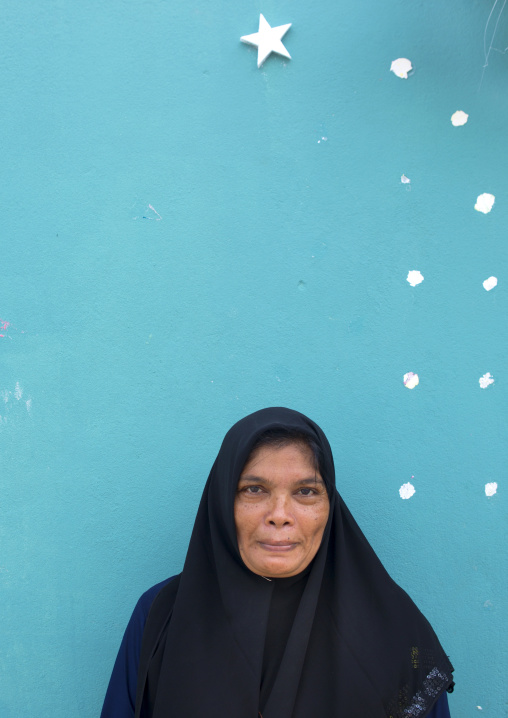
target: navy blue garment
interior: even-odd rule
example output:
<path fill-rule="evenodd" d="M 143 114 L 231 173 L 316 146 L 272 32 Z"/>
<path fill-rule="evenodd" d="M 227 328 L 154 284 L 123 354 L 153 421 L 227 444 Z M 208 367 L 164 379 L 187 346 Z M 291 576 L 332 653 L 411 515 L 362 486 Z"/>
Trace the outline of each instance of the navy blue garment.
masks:
<path fill-rule="evenodd" d="M 134 718 L 137 680 L 142 637 L 149 610 L 156 595 L 173 577 L 155 585 L 146 591 L 137 602 L 124 634 L 110 680 L 100 718 Z"/>
<path fill-rule="evenodd" d="M 171 578 L 157 584 L 144 593 L 137 603 L 123 637 L 110 680 L 100 718 L 134 718 L 138 667 L 143 632 L 149 610 L 156 595 L 171 579 Z M 427 718 L 450 718 L 447 696 L 447 692 L 443 692 Z"/>

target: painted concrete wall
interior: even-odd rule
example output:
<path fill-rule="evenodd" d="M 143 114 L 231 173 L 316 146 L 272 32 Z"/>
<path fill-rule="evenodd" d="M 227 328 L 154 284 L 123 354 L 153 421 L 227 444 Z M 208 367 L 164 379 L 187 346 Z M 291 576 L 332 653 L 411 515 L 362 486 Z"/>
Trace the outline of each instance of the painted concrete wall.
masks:
<path fill-rule="evenodd" d="M 450 700 L 454 717 L 506 716 L 507 628 L 506 494 L 507 253 L 508 181 L 507 172 L 508 54 L 508 9 L 500 19 L 485 71 L 484 32 L 493 0 L 346 2 L 183 0 L 47 0 L 3 0 L 0 25 L 2 222 L 0 299 L 1 533 L 0 714 L 4 718 L 90 718 L 97 716 L 120 638 L 137 597 L 149 586 L 181 569 L 200 493 L 224 432 L 240 416 L 267 405 L 286 405 L 306 412 L 323 426 L 334 448 L 341 492 L 385 564 L 430 618 L 456 666 L 457 690 Z M 294 24 L 283 40 L 293 59 L 272 56 L 258 70 L 255 49 L 240 43 L 239 37 L 256 31 L 260 11 L 271 25 Z M 415 72 L 404 80 L 389 71 L 392 60 L 410 58 Z M 491 213 L 475 212 L 476 197 L 485 192 L 496 196 Z M 458 109 L 470 114 L 466 126 L 454 127 L 449 118 Z M 409 271 L 419 270 L 425 280 L 413 288 L 406 279 Z M 419 375 L 419 385 L 410 390 L 402 380 L 409 371 Z M 403 500 L 398 489 L 409 482 L 416 492 Z M 494 275 L 499 285 L 488 292 L 481 284 Z M 478 380 L 489 372 L 495 381 L 482 389 Z M 487 497 L 484 485 L 494 483 L 498 491 Z M 487 46 L 495 25 L 487 25 Z"/>

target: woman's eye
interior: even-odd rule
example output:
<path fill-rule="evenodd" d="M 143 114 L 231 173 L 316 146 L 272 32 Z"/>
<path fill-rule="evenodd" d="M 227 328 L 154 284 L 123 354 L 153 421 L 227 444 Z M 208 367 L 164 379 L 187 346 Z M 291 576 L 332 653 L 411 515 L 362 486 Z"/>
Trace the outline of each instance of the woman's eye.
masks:
<path fill-rule="evenodd" d="M 246 493 L 250 494 L 254 494 L 256 495 L 260 494 L 262 490 L 261 487 L 257 486 L 249 486 L 244 489 Z"/>
<path fill-rule="evenodd" d="M 304 496 L 309 496 L 313 495 L 317 493 L 314 489 L 308 488 L 303 488 L 299 490 L 299 493 Z"/>

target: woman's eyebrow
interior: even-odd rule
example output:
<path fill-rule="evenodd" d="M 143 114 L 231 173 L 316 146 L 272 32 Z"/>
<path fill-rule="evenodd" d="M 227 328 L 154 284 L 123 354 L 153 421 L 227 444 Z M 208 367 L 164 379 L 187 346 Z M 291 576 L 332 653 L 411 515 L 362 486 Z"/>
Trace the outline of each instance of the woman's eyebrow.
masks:
<path fill-rule="evenodd" d="M 268 479 L 254 475 L 249 474 L 240 477 L 239 483 L 259 483 L 264 484 L 268 486 L 273 486 L 275 482 L 273 482 Z M 325 486 L 324 482 L 321 477 L 313 476 L 312 477 L 301 479 L 292 484 L 296 486 L 313 485 L 320 485 Z"/>
<path fill-rule="evenodd" d="M 324 486 L 325 485 L 323 479 L 320 477 L 315 476 L 313 477 L 307 478 L 300 480 L 296 482 L 296 485 L 319 484 Z"/>
<path fill-rule="evenodd" d="M 248 475 L 244 475 L 240 476 L 239 483 L 244 482 L 249 482 L 263 483 L 269 485 L 274 485 L 272 484 L 274 483 L 267 479 L 251 474 L 246 474 Z"/>

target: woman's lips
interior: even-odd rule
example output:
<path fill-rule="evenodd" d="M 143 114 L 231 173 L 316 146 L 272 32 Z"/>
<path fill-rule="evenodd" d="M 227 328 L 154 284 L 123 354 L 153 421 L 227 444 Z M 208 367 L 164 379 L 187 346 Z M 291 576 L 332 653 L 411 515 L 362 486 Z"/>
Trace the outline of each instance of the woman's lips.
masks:
<path fill-rule="evenodd" d="M 275 543 L 267 542 L 259 542 L 260 546 L 264 549 L 271 552 L 287 552 L 295 548 L 297 544 L 293 542 L 273 542 Z"/>

